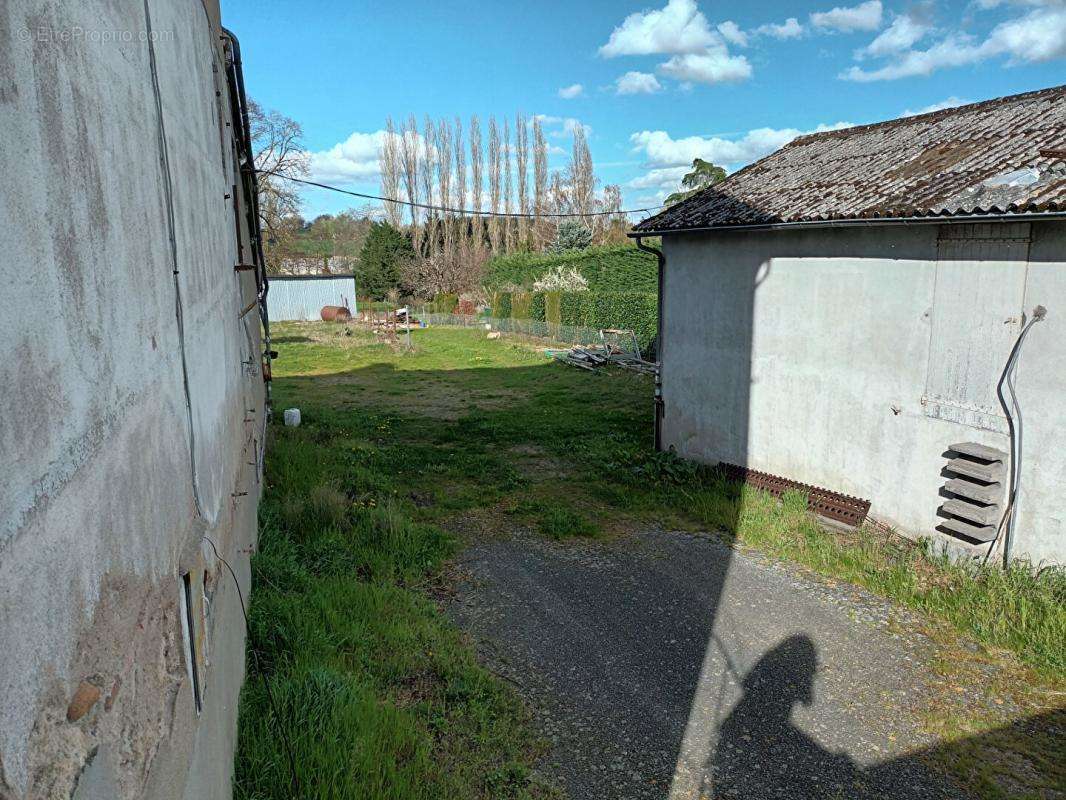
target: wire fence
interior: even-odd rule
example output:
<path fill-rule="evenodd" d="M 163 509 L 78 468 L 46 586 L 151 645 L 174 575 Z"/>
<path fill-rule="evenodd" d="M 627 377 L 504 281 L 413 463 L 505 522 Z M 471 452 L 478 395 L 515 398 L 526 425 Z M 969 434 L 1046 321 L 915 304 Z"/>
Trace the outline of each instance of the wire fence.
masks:
<path fill-rule="evenodd" d="M 594 328 L 557 324 L 527 319 L 501 318 L 467 315 L 432 313 L 421 313 L 416 317 L 428 326 L 450 326 L 472 328 L 479 328 L 575 345 L 592 345 L 601 343 L 600 329 Z"/>

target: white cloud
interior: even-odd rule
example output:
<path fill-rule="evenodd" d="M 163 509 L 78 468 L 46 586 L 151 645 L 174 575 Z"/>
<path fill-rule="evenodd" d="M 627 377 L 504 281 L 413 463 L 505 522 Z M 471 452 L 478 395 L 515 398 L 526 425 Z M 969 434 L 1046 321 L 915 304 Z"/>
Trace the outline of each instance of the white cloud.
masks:
<path fill-rule="evenodd" d="M 973 101 L 953 96 L 951 96 L 943 100 L 923 107 L 916 110 L 908 109 L 902 112 L 901 116 L 905 117 L 918 115 L 956 107 L 968 104 Z"/>
<path fill-rule="evenodd" d="M 787 39 L 797 38 L 801 36 L 805 33 L 805 28 L 794 16 L 785 20 L 785 22 L 780 24 L 772 23 L 763 24 L 754 29 L 753 33 L 757 35 L 769 37 L 782 40 Z"/>
<path fill-rule="evenodd" d="M 607 58 L 625 55 L 644 55 L 660 53 L 677 54 L 698 52 L 717 41 L 719 37 L 711 29 L 705 16 L 698 9 L 695 0 L 669 0 L 663 9 L 631 13 L 612 33 L 608 42 L 599 49 L 599 54 Z"/>
<path fill-rule="evenodd" d="M 586 136 L 590 136 L 593 130 L 591 126 L 581 123 L 578 119 L 571 117 L 563 117 L 541 114 L 537 114 L 536 117 L 544 127 L 548 136 L 558 138 L 562 138 L 572 135 L 578 127 L 583 128 Z"/>
<path fill-rule="evenodd" d="M 844 79 L 862 82 L 867 82 L 928 75 L 939 69 L 968 65 L 999 56 L 1007 56 L 1010 63 L 1037 62 L 1066 57 L 1066 7 L 1060 3 L 1031 11 L 1023 16 L 997 25 L 983 42 L 977 43 L 973 37 L 959 33 L 952 33 L 927 49 L 919 51 L 910 50 L 894 56 L 892 62 L 878 69 L 866 70 L 854 66 L 839 75 Z"/>
<path fill-rule="evenodd" d="M 657 66 L 659 73 L 681 81 L 711 84 L 744 80 L 750 77 L 752 73 L 751 65 L 744 56 L 732 56 L 723 48 L 709 50 L 705 53 L 677 55 Z"/>
<path fill-rule="evenodd" d="M 748 36 L 735 22 L 728 20 L 717 25 L 717 30 L 726 41 L 739 47 L 747 47 L 748 43 Z"/>
<path fill-rule="evenodd" d="M 583 84 L 575 83 L 569 86 L 558 89 L 558 96 L 563 99 L 573 99 L 582 95 L 584 90 Z"/>
<path fill-rule="evenodd" d="M 851 127 L 852 123 L 840 122 L 831 125 L 820 125 L 813 131 L 803 131 L 791 128 L 782 129 L 762 128 L 751 130 L 739 139 L 693 136 L 674 140 L 666 131 L 643 131 L 632 134 L 630 138 L 634 152 L 643 152 L 653 170 L 669 167 L 687 166 L 697 157 L 725 166 L 738 166 L 752 162 L 780 148 L 798 136 L 808 133 Z"/>
<path fill-rule="evenodd" d="M 625 187 L 632 189 L 648 189 L 671 190 L 676 187 L 684 176 L 692 168 L 689 166 L 653 168 L 647 173 L 628 182 Z"/>
<path fill-rule="evenodd" d="M 816 28 L 826 31 L 836 31 L 845 33 L 857 31 L 870 31 L 878 29 L 881 25 L 883 12 L 881 0 L 869 0 L 853 7 L 835 7 L 829 11 L 823 12 L 815 12 L 810 15 L 811 22 Z"/>
<path fill-rule="evenodd" d="M 995 27 L 982 47 L 989 49 L 995 54 L 1008 53 L 1014 61 L 1038 62 L 1066 56 L 1066 5 L 1059 2 L 1016 19 L 1007 21 Z"/>
<path fill-rule="evenodd" d="M 858 52 L 859 56 L 883 57 L 908 50 L 932 30 L 931 18 L 924 12 L 925 8 L 920 6 L 907 13 L 896 17 L 890 26 L 883 31 L 868 45 Z"/>
<path fill-rule="evenodd" d="M 649 94 L 660 91 L 662 87 L 660 83 L 653 74 L 636 71 L 629 71 L 617 79 L 615 83 L 615 90 L 618 95 Z"/>
<path fill-rule="evenodd" d="M 309 152 L 311 179 L 321 182 L 342 181 L 366 181 L 377 180 L 379 173 L 378 151 L 387 133 L 383 129 L 372 133 L 353 132 L 346 140 L 326 150 Z"/>
<path fill-rule="evenodd" d="M 625 55 L 667 54 L 672 57 L 657 66 L 660 75 L 678 79 L 687 88 L 693 83 L 713 83 L 742 80 L 752 76 L 751 66 L 745 57 L 730 55 L 728 44 L 747 45 L 747 35 L 734 21 L 726 21 L 712 29 L 706 17 L 698 8 L 695 0 L 668 0 L 664 8 L 632 13 L 613 31 L 608 42 L 600 48 L 599 54 L 607 58 Z"/>

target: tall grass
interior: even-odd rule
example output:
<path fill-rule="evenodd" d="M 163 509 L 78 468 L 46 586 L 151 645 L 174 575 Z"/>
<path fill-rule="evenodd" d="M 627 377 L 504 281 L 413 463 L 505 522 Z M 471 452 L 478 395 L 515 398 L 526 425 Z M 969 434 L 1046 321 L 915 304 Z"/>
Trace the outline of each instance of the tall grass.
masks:
<path fill-rule="evenodd" d="M 268 459 L 267 478 L 270 488 L 262 503 L 260 550 L 253 560 L 250 644 L 258 649 L 241 700 L 235 796 L 249 800 L 292 799 L 282 727 L 289 733 L 302 796 L 328 800 L 383 798 L 527 798 L 537 794 L 528 769 L 536 750 L 521 704 L 508 687 L 478 666 L 457 632 L 414 585 L 433 573 L 455 545 L 437 528 L 411 521 L 385 491 L 380 503 L 367 501 L 365 477 L 317 430 L 279 428 Z M 263 681 L 270 682 L 280 718 L 274 716 Z"/>

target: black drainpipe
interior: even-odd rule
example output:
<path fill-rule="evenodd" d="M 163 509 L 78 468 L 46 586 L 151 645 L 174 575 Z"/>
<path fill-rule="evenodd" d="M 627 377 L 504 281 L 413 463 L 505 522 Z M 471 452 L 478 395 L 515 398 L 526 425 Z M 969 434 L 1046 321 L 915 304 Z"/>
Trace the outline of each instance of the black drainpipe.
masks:
<path fill-rule="evenodd" d="M 661 250 L 644 244 L 642 236 L 635 236 L 635 242 L 638 249 L 654 255 L 657 260 L 657 320 L 656 353 L 657 368 L 655 374 L 654 405 L 655 409 L 654 428 L 654 444 L 656 451 L 662 450 L 662 422 L 664 415 L 664 403 L 662 393 L 662 373 L 664 345 L 663 330 L 665 256 Z"/>
<path fill-rule="evenodd" d="M 222 34 L 229 44 L 230 60 L 228 73 L 231 104 L 235 104 L 233 108 L 233 121 L 238 127 L 238 139 L 241 146 L 243 161 L 241 168 L 244 187 L 246 209 L 257 287 L 257 301 L 263 330 L 264 348 L 264 379 L 266 395 L 266 414 L 269 419 L 271 409 L 272 360 L 278 356 L 272 348 L 267 301 L 269 285 L 263 248 L 260 218 L 258 180 L 256 171 L 239 41 L 231 31 L 223 27 Z"/>

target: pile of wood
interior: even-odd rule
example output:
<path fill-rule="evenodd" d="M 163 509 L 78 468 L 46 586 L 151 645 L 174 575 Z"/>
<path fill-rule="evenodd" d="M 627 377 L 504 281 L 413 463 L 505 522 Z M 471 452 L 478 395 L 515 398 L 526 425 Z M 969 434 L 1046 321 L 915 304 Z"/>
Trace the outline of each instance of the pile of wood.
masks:
<path fill-rule="evenodd" d="M 579 345 L 563 350 L 547 350 L 547 354 L 556 360 L 573 366 L 591 371 L 610 364 L 647 374 L 656 374 L 658 367 L 657 363 L 644 360 L 640 354 L 635 335 L 632 331 L 606 330 L 600 330 L 601 344 L 587 346 Z"/>

